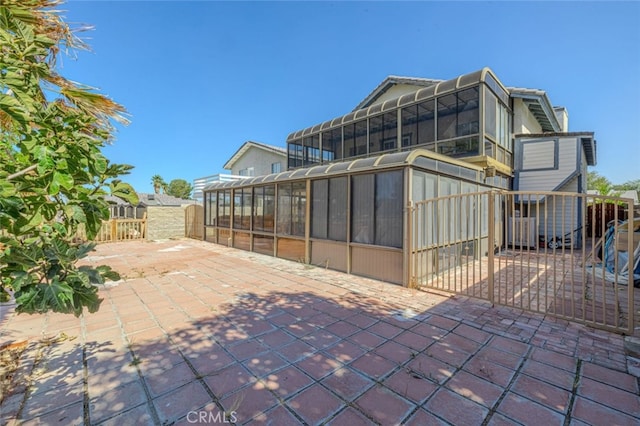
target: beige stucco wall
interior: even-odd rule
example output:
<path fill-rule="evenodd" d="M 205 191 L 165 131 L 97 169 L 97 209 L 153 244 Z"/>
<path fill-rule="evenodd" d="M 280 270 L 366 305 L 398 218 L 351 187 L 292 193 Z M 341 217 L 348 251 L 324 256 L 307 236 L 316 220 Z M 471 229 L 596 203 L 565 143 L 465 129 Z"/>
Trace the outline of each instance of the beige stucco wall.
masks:
<path fill-rule="evenodd" d="M 253 176 L 261 176 L 271 174 L 271 167 L 272 163 L 279 162 L 281 165 L 281 171 L 287 171 L 286 157 L 286 153 L 279 154 L 254 147 L 250 147 L 247 151 L 233 166 L 231 169 L 231 174 L 236 175 L 240 175 L 240 170 L 250 167 L 254 167 L 254 172 Z"/>
<path fill-rule="evenodd" d="M 390 88 L 374 102 L 373 101 L 372 106 L 377 104 L 385 102 L 384 101 L 397 98 L 409 93 L 413 93 L 424 87 L 414 85 L 402 84 L 396 84 Z"/>
<path fill-rule="evenodd" d="M 147 206 L 147 240 L 155 240 L 175 238 L 181 238 L 185 236 L 185 208 L 182 206 Z"/>
<path fill-rule="evenodd" d="M 535 117 L 521 99 L 514 99 L 514 123 L 513 134 L 521 134 L 542 133 L 542 128 Z"/>

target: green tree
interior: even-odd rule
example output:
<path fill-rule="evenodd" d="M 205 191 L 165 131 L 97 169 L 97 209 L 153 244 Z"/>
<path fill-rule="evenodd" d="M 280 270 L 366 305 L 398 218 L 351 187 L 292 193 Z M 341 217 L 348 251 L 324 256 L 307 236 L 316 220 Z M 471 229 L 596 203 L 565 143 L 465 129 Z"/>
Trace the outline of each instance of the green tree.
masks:
<path fill-rule="evenodd" d="M 604 195 L 611 190 L 612 183 L 605 177 L 601 175 L 595 171 L 589 171 L 587 175 L 587 189 L 592 190 L 598 190 L 600 194 Z M 600 192 L 601 189 L 605 190 L 605 193 Z"/>
<path fill-rule="evenodd" d="M 587 189 L 591 190 L 595 190 L 599 195 L 616 197 L 620 195 L 621 192 L 616 190 L 610 180 L 607 178 L 594 171 L 590 171 L 587 175 Z"/>
<path fill-rule="evenodd" d="M 157 175 L 152 176 L 151 181 L 152 184 L 154 189 L 154 193 L 158 194 L 162 191 L 166 191 L 167 185 L 163 178 L 159 175 L 155 174 Z"/>
<path fill-rule="evenodd" d="M 100 150 L 113 139 L 113 120 L 126 124 L 125 110 L 122 106 L 91 88 L 68 80 L 56 72 L 56 59 L 60 52 L 88 48 L 53 8 L 60 5 L 60 0 L 3 0 L 0 4 L 0 181 L 0 299 L 7 301 L 13 293 L 19 312 L 33 313 L 51 311 L 80 314 L 87 308 L 90 313 L 99 309 L 98 286 L 106 279 L 117 279 L 119 275 L 106 266 L 78 266 L 77 262 L 95 248 L 94 244 L 77 242 L 78 231 L 83 229 L 89 240 L 94 238 L 109 213 L 105 195 L 112 194 L 137 205 L 137 197 L 132 187 L 116 178 L 131 171 L 131 166 L 110 163 Z"/>
<path fill-rule="evenodd" d="M 175 179 L 170 182 L 165 190 L 166 194 L 176 197 L 185 199 L 189 199 L 193 190 L 193 186 L 184 179 Z"/>
<path fill-rule="evenodd" d="M 634 180 L 628 181 L 622 184 L 617 185 L 613 185 L 613 189 L 616 190 L 621 191 L 634 190 L 638 192 L 640 192 L 640 179 L 638 179 Z"/>

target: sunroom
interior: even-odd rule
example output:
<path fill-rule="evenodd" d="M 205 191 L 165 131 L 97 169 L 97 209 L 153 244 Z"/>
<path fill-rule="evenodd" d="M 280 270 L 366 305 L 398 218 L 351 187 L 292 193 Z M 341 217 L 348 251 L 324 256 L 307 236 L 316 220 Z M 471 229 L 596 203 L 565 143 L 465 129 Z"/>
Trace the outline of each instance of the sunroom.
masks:
<path fill-rule="evenodd" d="M 205 239 L 211 242 L 400 284 L 408 285 L 407 270 L 410 255 L 408 241 L 411 230 L 409 209 L 414 202 L 433 198 L 486 191 L 485 171 L 480 167 L 424 149 L 387 153 L 378 156 L 321 165 L 237 181 L 210 184 L 204 191 L 205 223 Z M 456 247 L 464 243 L 467 248 L 471 245 L 476 256 L 486 251 L 486 232 L 465 233 L 461 228 L 454 232 L 429 237 L 439 239 L 438 246 Z M 466 223 L 465 227 L 482 228 L 480 212 L 456 208 L 451 210 L 465 218 L 447 218 L 453 223 Z M 437 216 L 446 217 L 447 212 L 429 212 L 433 217 L 420 219 L 433 222 Z"/>

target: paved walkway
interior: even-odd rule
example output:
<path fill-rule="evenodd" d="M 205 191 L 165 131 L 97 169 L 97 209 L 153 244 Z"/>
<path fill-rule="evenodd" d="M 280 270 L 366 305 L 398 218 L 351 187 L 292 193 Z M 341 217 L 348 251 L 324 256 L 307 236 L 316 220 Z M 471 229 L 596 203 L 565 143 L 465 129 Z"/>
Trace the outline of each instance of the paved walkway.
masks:
<path fill-rule="evenodd" d="M 639 380 L 627 370 L 634 360 L 625 358 L 621 336 L 521 311 L 491 307 L 486 303 L 462 297 L 441 296 L 193 240 L 150 243 L 135 242 L 101 245 L 88 261 L 95 264 L 108 263 L 127 278 L 101 291 L 104 301 L 99 312 L 78 318 L 54 314 L 29 316 L 13 314 L 9 306 L 0 307 L 0 343 L 28 341 L 11 393 L 0 406 L 0 424 L 95 424 L 108 425 L 237 423 L 284 425 L 313 424 L 347 425 L 440 424 L 469 425 L 531 424 L 560 425 L 637 425 L 640 421 Z"/>

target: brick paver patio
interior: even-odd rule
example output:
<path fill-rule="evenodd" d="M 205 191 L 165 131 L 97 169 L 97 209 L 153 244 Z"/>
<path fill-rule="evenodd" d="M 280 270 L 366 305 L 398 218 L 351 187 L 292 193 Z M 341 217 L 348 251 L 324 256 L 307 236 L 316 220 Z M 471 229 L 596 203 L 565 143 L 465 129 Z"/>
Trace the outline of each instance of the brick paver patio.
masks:
<path fill-rule="evenodd" d="M 411 425 L 583 424 L 634 425 L 640 423 L 639 379 L 633 375 L 638 361 L 625 356 L 621 336 L 534 314 L 498 307 L 464 297 L 447 297 L 193 240 L 101 244 L 87 262 L 111 265 L 127 278 L 101 290 L 104 301 L 99 312 L 78 318 L 58 314 L 14 315 L 12 306 L 0 306 L 0 344 L 27 342 L 9 394 L 0 405 L 0 424 L 98 424 L 105 425 L 246 423 L 250 424 Z"/>

